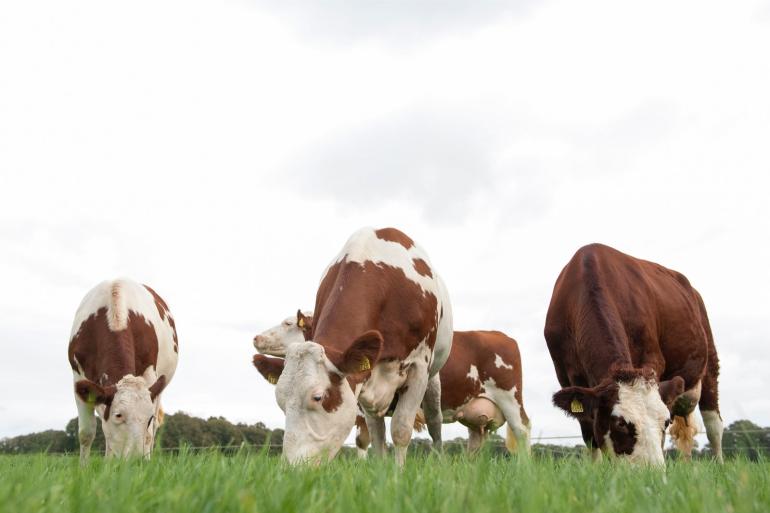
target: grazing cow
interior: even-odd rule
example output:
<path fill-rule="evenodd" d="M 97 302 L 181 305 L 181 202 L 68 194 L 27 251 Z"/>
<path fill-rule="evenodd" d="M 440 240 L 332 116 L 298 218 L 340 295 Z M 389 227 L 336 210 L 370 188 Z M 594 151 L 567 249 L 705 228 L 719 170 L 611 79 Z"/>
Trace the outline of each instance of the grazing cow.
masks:
<path fill-rule="evenodd" d="M 499 332 L 491 331 L 473 331 L 469 332 L 454 332 L 452 347 L 447 362 L 440 371 L 441 393 L 441 406 L 444 423 L 459 422 L 467 427 L 469 432 L 468 451 L 475 451 L 482 445 L 489 431 L 494 431 L 508 421 L 506 443 L 511 452 L 523 446 L 525 455 L 529 450 L 529 420 L 523 406 L 521 360 L 516 341 Z M 279 326 L 270 330 L 269 338 L 261 340 L 257 348 L 264 353 L 269 350 L 273 356 L 285 356 L 288 346 L 304 341 L 313 318 L 311 312 L 298 312 L 297 316 L 288 318 Z M 362 412 L 356 418 L 356 444 L 360 456 L 364 456 L 370 443 L 370 436 Z M 418 412 L 414 427 L 414 431 L 421 431 L 424 423 Z"/>
<path fill-rule="evenodd" d="M 695 405 L 699 403 L 710 443 L 717 458 L 722 461 L 721 440 L 723 428 L 718 406 L 718 360 L 706 311 L 700 295 L 683 275 L 654 263 L 634 258 L 604 245 L 592 244 L 579 249 L 557 278 L 547 316 L 544 333 L 561 388 L 553 397 L 554 404 L 579 421 L 583 436 L 595 459 L 601 458 L 601 451 L 644 463 L 662 465 L 665 429 L 673 415 L 672 435 L 679 449 L 688 457 L 692 444 Z"/>
<path fill-rule="evenodd" d="M 178 342 L 174 321 L 164 300 L 150 288 L 126 279 L 101 282 L 85 296 L 76 313 L 69 342 L 68 359 L 73 372 L 75 397 L 78 410 L 78 426 L 81 465 L 87 461 L 96 430 L 95 409 L 101 419 L 106 445 L 106 456 L 150 456 L 156 431 L 162 421 L 160 395 L 173 377 L 177 364 Z"/>
<path fill-rule="evenodd" d="M 298 310 L 296 316 L 286 318 L 281 324 L 254 337 L 254 346 L 261 353 L 285 358 L 287 348 L 296 343 L 303 342 L 309 339 L 312 323 L 313 313 L 308 311 L 303 312 Z M 356 438 L 356 443 L 360 457 L 365 457 L 370 443 L 370 438 L 363 412 L 359 409 L 355 423 L 357 433 Z M 418 410 L 414 423 L 414 430 L 419 432 L 424 429 L 425 419 L 422 410 Z M 255 354 L 254 365 L 259 369 L 262 358 Z M 271 384 L 277 382 L 277 376 L 266 376 Z M 392 415 L 392 410 L 387 413 Z"/>
<path fill-rule="evenodd" d="M 363 407 L 376 452 L 385 452 L 384 418 L 397 396 L 391 427 L 397 462 L 403 465 L 417 411 L 422 403 L 431 436 L 440 441 L 441 420 L 439 371 L 450 353 L 452 337 L 451 305 L 443 282 L 434 271 L 425 252 L 403 233 L 393 228 L 379 229 L 364 228 L 353 234 L 324 274 L 317 293 L 311 341 L 294 344 L 288 348 L 285 360 L 255 355 L 255 366 L 268 379 L 278 376 L 276 398 L 286 417 L 283 453 L 289 462 L 316 461 L 335 456 L 355 422 L 359 403 Z"/>

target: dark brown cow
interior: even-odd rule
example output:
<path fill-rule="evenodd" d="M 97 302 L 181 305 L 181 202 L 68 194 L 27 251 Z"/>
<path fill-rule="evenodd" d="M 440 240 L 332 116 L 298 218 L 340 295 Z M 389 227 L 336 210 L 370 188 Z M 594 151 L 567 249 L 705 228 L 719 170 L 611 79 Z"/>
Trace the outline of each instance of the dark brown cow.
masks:
<path fill-rule="evenodd" d="M 102 282 L 86 295 L 77 311 L 70 338 L 68 357 L 74 376 L 76 401 L 79 415 L 78 425 L 81 463 L 86 463 L 96 431 L 94 409 L 100 414 L 106 442 L 106 455 L 114 456 L 150 455 L 156 430 L 162 421 L 160 394 L 173 377 L 176 368 L 178 344 L 174 321 L 164 301 L 150 288 L 125 279 Z"/>
<path fill-rule="evenodd" d="M 718 358 L 702 298 L 683 275 L 654 263 L 634 258 L 604 245 L 592 244 L 579 249 L 557 279 L 545 323 L 545 336 L 559 382 L 564 388 L 554 395 L 554 404 L 579 421 L 586 444 L 593 449 L 595 459 L 601 456 L 599 450 L 645 463 L 663 464 L 664 431 L 672 415 L 675 419 L 671 434 L 687 458 L 692 447 L 695 405 L 699 403 L 709 440 L 717 458 L 721 461 L 721 439 L 723 428 L 718 406 Z"/>
<path fill-rule="evenodd" d="M 284 365 L 276 386 L 276 399 L 287 416 L 283 452 L 289 462 L 312 461 L 333 457 L 354 425 L 359 403 L 365 411 L 376 452 L 383 453 L 385 449 L 384 417 L 397 397 L 391 428 L 398 463 L 403 464 L 417 411 L 423 405 L 431 435 L 440 442 L 441 421 L 439 372 L 449 354 L 452 336 L 451 306 L 443 283 L 431 266 L 427 254 L 402 232 L 392 228 L 376 230 L 366 227 L 353 235 L 323 275 L 316 297 L 311 341 L 294 344 L 288 348 L 285 362 L 256 354 L 254 364 L 267 378 Z"/>

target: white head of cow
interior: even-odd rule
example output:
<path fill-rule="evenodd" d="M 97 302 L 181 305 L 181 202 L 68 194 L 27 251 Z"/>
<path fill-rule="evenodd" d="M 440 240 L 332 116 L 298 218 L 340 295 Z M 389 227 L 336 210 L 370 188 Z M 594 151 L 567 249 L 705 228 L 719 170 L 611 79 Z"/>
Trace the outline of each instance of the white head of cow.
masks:
<path fill-rule="evenodd" d="M 291 463 L 311 462 L 317 463 L 335 456 L 354 425 L 358 410 L 356 393 L 351 388 L 346 377 L 367 372 L 373 367 L 379 357 L 383 339 L 379 332 L 372 330 L 361 335 L 342 353 L 328 354 L 322 345 L 312 342 L 302 342 L 288 347 L 285 360 L 258 355 L 254 355 L 254 364 L 263 376 L 271 382 L 276 382 L 276 400 L 286 416 L 285 430 L 283 444 L 283 455 Z"/>
<path fill-rule="evenodd" d="M 80 399 L 95 405 L 102 420 L 102 427 L 107 447 L 107 455 L 124 457 L 139 456 L 149 457 L 154 441 L 155 428 L 154 423 L 155 407 L 153 402 L 166 385 L 165 375 L 158 378 L 152 386 L 148 386 L 144 378 L 127 375 L 115 385 L 103 387 L 89 380 L 80 380 L 75 384 L 76 392 Z"/>
<path fill-rule="evenodd" d="M 648 369 L 622 369 L 614 372 L 612 378 L 592 388 L 580 387 L 567 387 L 554 394 L 553 401 L 555 405 L 580 421 L 592 425 L 594 439 L 605 453 L 627 459 L 633 462 L 655 465 L 664 465 L 663 436 L 670 420 L 670 409 L 674 401 L 684 391 L 684 380 L 678 376 L 658 384 L 654 372 Z"/>
<path fill-rule="evenodd" d="M 300 343 L 305 341 L 305 334 L 310 330 L 312 319 L 312 312 L 304 312 L 298 311 L 296 315 L 288 317 L 279 324 L 255 336 L 253 341 L 255 349 L 261 353 L 276 356 L 285 356 L 287 347 L 296 343 Z"/>

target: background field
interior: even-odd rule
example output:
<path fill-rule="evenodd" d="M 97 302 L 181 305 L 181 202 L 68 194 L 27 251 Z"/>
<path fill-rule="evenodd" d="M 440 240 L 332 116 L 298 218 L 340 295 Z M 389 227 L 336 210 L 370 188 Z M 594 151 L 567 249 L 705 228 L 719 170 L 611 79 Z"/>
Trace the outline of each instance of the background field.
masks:
<path fill-rule="evenodd" d="M 99 511 L 112 513 L 145 511 L 174 512 L 221 512 L 225 511 L 264 512 L 310 511 L 315 512 L 505 512 L 509 511 L 630 512 L 770 512 L 770 465 L 763 459 L 754 463 L 738 457 L 721 466 L 708 461 L 685 462 L 670 461 L 665 472 L 609 462 L 593 464 L 581 458 L 536 458 L 527 463 L 485 453 L 471 460 L 464 456 L 411 457 L 403 471 L 397 470 L 391 459 L 360 461 L 353 458 L 340 458 L 320 468 L 289 468 L 276 455 L 242 452 L 229 456 L 216 452 L 194 453 L 183 451 L 177 454 L 157 454 L 152 461 L 117 462 L 95 456 L 87 468 L 81 469 L 75 456 L 30 455 L 0 456 L 0 510 L 11 512 Z"/>

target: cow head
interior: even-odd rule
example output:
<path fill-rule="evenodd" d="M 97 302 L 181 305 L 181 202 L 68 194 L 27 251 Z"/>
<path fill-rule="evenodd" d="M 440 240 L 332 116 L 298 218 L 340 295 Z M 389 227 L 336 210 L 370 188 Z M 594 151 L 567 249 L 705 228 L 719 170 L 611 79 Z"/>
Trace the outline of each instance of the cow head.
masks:
<path fill-rule="evenodd" d="M 344 352 L 327 352 L 322 345 L 312 342 L 305 342 L 294 344 L 288 347 L 285 360 L 255 355 L 253 364 L 270 382 L 278 375 L 275 392 L 277 401 L 286 416 L 285 432 L 283 442 L 283 455 L 291 463 L 311 462 L 317 463 L 335 456 L 354 425 L 358 410 L 356 394 L 346 378 L 368 372 L 376 363 L 380 354 L 383 338 L 379 332 L 374 330 L 366 332 L 354 340 Z"/>
<path fill-rule="evenodd" d="M 588 423 L 593 426 L 593 437 L 606 454 L 619 456 L 635 462 L 657 465 L 664 465 L 663 437 L 670 420 L 670 410 L 676 397 L 684 391 L 684 380 L 680 377 L 658 383 L 654 372 L 648 369 L 620 369 L 614 371 L 611 378 L 592 388 L 572 386 L 562 389 L 553 396 L 554 404 L 582 423 Z"/>
<path fill-rule="evenodd" d="M 94 405 L 100 415 L 107 448 L 107 456 L 118 456 L 122 457 L 139 456 L 149 457 L 154 441 L 156 426 L 154 401 L 166 385 L 166 376 L 161 376 L 149 387 L 143 377 L 127 375 L 115 385 L 103 386 L 86 379 L 75 382 L 75 391 L 80 400 Z"/>
<path fill-rule="evenodd" d="M 298 310 L 296 316 L 288 317 L 279 324 L 255 336 L 253 340 L 254 346 L 260 353 L 281 357 L 285 356 L 287 347 L 295 343 L 304 342 L 311 329 L 312 323 L 312 312 L 302 312 Z"/>

